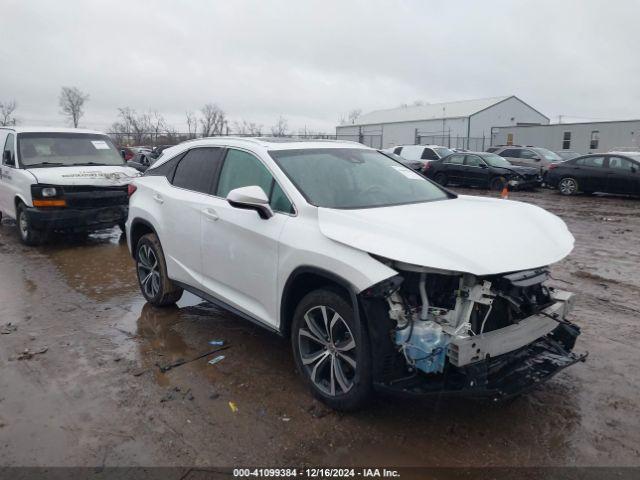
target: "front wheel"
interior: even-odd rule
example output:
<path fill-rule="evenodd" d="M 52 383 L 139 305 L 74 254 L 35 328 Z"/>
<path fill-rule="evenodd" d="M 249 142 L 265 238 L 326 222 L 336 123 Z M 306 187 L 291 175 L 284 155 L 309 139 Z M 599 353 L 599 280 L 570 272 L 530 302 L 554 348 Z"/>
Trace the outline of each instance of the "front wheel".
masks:
<path fill-rule="evenodd" d="M 566 177 L 561 179 L 558 185 L 559 192 L 563 195 L 568 195 L 566 196 L 577 194 L 579 190 L 578 185 L 578 181 L 570 177 Z"/>
<path fill-rule="evenodd" d="M 183 293 L 183 289 L 175 285 L 169 278 L 167 274 L 166 264 L 161 245 L 158 238 L 155 234 L 151 233 L 143 236 L 138 242 L 136 249 L 136 266 L 137 276 L 140 288 L 143 295 L 148 302 L 155 306 L 162 307 L 172 305 L 180 299 Z"/>
<path fill-rule="evenodd" d="M 329 289 L 319 289 L 306 295 L 296 309 L 293 320 L 291 337 L 294 356 L 297 368 L 315 396 L 335 410 L 351 411 L 357 409 L 365 403 L 371 394 L 371 363 L 369 341 L 366 329 L 354 313 L 353 306 L 337 292 Z"/>
<path fill-rule="evenodd" d="M 42 233 L 33 228 L 26 212 L 25 204 L 19 203 L 17 207 L 16 216 L 16 221 L 21 242 L 26 245 L 31 246 L 39 245 L 42 241 Z"/>

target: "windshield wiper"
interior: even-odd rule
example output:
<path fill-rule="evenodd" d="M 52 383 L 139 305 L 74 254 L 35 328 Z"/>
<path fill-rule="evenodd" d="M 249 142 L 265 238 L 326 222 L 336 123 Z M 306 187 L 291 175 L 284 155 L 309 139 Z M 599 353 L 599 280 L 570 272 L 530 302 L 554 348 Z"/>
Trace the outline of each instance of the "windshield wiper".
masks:
<path fill-rule="evenodd" d="M 91 162 L 85 162 L 83 163 L 75 163 L 71 165 L 76 166 L 119 166 L 117 165 L 112 165 L 103 163 Z"/>
<path fill-rule="evenodd" d="M 31 164 L 25 164 L 25 168 L 29 168 L 41 166 L 62 166 L 66 164 L 59 162 L 48 162 L 44 161 L 46 162 L 42 162 Z"/>

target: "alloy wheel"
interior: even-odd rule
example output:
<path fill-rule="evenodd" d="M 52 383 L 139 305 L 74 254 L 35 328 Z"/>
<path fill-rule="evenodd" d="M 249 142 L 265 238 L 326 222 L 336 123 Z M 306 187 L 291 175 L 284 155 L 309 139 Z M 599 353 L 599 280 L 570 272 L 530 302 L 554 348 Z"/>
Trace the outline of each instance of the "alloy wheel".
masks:
<path fill-rule="evenodd" d="M 559 185 L 559 189 L 561 193 L 567 195 L 571 195 L 577 192 L 578 188 L 577 183 L 574 179 L 570 178 L 565 178 L 560 181 Z"/>
<path fill-rule="evenodd" d="M 347 323 L 339 313 L 327 306 L 322 305 L 313 307 L 304 314 L 304 325 L 298 330 L 298 345 L 302 363 L 310 379 L 317 388 L 324 393 L 331 396 L 345 394 L 353 387 L 356 373 L 356 341 Z"/>
<path fill-rule="evenodd" d="M 160 290 L 160 278 L 159 263 L 155 253 L 152 248 L 145 244 L 144 244 L 139 247 L 137 258 L 137 271 L 140 284 L 145 294 L 148 298 L 154 298 Z"/>

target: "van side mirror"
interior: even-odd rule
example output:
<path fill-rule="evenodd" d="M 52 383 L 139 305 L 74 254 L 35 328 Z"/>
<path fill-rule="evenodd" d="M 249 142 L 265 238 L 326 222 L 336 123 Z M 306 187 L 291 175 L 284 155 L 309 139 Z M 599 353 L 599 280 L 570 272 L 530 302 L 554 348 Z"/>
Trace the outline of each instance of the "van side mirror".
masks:
<path fill-rule="evenodd" d="M 480 168 L 484 169 L 488 168 L 486 164 L 485 163 L 481 163 L 479 164 Z"/>
<path fill-rule="evenodd" d="M 226 199 L 231 206 L 242 209 L 255 210 L 262 219 L 270 219 L 274 214 L 269 204 L 269 199 L 261 187 L 257 186 L 247 186 L 231 190 L 227 195 Z"/>
<path fill-rule="evenodd" d="M 4 150 L 3 153 L 3 163 L 6 165 L 11 166 L 15 166 L 15 160 L 10 150 Z"/>

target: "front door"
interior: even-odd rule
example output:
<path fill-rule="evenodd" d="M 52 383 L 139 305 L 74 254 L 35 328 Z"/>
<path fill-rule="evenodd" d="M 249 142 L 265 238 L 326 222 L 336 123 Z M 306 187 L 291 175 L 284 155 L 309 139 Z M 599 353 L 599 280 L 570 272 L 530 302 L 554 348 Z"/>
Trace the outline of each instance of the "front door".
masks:
<path fill-rule="evenodd" d="M 3 153 L 0 159 L 0 211 L 9 215 L 13 215 L 13 208 L 12 204 L 15 193 L 15 179 L 14 177 L 16 157 L 15 152 L 15 134 L 9 133 L 1 144 Z"/>
<path fill-rule="evenodd" d="M 607 192 L 625 194 L 636 194 L 640 193 L 638 189 L 639 185 L 638 165 L 628 159 L 616 156 L 608 156 L 607 183 Z"/>
<path fill-rule="evenodd" d="M 444 170 L 447 176 L 448 181 L 452 183 L 456 183 L 460 184 L 464 182 L 464 154 L 455 154 L 447 157 L 443 160 L 443 164 L 446 168 Z"/>
<path fill-rule="evenodd" d="M 277 316 L 277 273 L 280 235 L 293 210 L 293 206 L 262 162 L 250 152 L 228 148 L 219 176 L 215 196 L 210 199 L 202 223 L 201 239 L 202 251 L 203 284 L 207 292 L 243 312 L 275 328 L 279 323 Z M 275 215 L 268 219 L 262 219 L 256 211 L 232 207 L 225 199 L 231 190 L 246 186 L 260 186 L 268 197 Z"/>
<path fill-rule="evenodd" d="M 463 175 L 464 174 L 465 183 L 472 186 L 479 186 L 486 187 L 489 183 L 489 169 L 485 163 L 478 155 L 468 154 L 465 159 Z"/>

